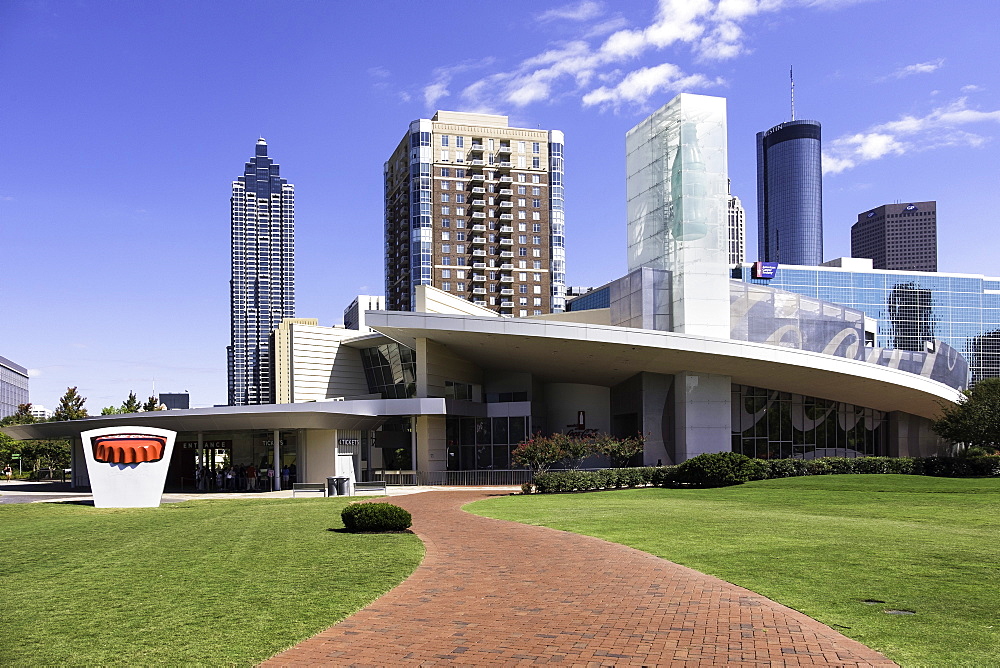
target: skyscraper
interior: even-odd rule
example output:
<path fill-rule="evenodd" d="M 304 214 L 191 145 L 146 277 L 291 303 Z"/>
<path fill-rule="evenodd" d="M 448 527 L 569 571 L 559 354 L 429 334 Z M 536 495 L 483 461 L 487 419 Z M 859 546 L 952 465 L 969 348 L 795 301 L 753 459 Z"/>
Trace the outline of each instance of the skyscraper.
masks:
<path fill-rule="evenodd" d="M 228 393 L 230 406 L 272 403 L 269 336 L 285 317 L 294 317 L 294 186 L 279 176 L 279 166 L 268 157 L 266 141 L 262 138 L 257 141 L 254 156 L 245 165 L 244 174 L 233 182 L 231 202 L 231 345 L 227 348 L 228 364 Z"/>
<path fill-rule="evenodd" d="M 728 235 L 729 265 L 735 265 L 745 262 L 745 211 L 739 198 L 729 191 L 728 204 Z"/>
<path fill-rule="evenodd" d="M 858 258 L 869 258 L 873 260 L 873 268 L 878 269 L 937 272 L 936 217 L 936 201 L 927 201 L 902 204 L 887 204 L 859 214 L 858 221 L 851 227 L 851 256 Z"/>
<path fill-rule="evenodd" d="M 565 248 L 562 132 L 509 127 L 507 116 L 439 111 L 430 119 L 415 120 L 384 166 L 385 198 L 385 274 L 387 310 L 411 310 L 415 307 L 414 286 L 428 284 L 509 316 L 528 316 L 565 310 Z"/>
<path fill-rule="evenodd" d="M 0 357 L 0 418 L 6 417 L 17 412 L 18 404 L 29 403 L 29 379 L 27 369 L 3 357 Z"/>
<path fill-rule="evenodd" d="M 757 155 L 758 254 L 761 261 L 801 265 L 820 265 L 823 261 L 821 129 L 819 121 L 793 120 L 756 134 Z"/>

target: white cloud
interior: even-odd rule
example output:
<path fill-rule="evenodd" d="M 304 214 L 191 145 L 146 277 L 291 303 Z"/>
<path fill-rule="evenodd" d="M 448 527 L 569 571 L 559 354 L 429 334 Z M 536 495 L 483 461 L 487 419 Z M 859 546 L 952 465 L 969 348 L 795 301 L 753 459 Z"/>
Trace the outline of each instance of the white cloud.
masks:
<path fill-rule="evenodd" d="M 942 57 L 933 61 L 913 64 L 902 67 L 893 72 L 890 76 L 893 78 L 900 79 L 916 74 L 922 74 L 931 73 L 941 68 L 945 62 Z"/>
<path fill-rule="evenodd" d="M 624 103 L 644 104 L 653 94 L 675 89 L 679 85 L 716 85 L 722 80 L 708 74 L 695 72 L 684 73 L 654 63 L 682 60 L 657 53 L 669 49 L 686 49 L 699 62 L 705 63 L 735 58 L 751 50 L 748 22 L 755 17 L 792 6 L 813 6 L 833 8 L 844 4 L 844 0 L 657 0 L 655 11 L 644 23 L 630 27 L 623 17 L 605 18 L 605 5 L 591 0 L 583 0 L 544 11 L 535 18 L 543 22 L 559 20 L 570 23 L 576 32 L 572 39 L 545 44 L 535 55 L 528 56 L 512 67 L 457 85 L 458 74 L 471 67 L 461 66 L 437 69 L 422 92 L 428 107 L 459 89 L 465 105 L 482 110 L 507 109 L 572 96 L 579 97 L 585 106 L 614 107 Z"/>
<path fill-rule="evenodd" d="M 675 65 L 667 63 L 653 67 L 643 68 L 629 73 L 614 87 L 603 86 L 588 93 L 582 99 L 584 106 L 598 105 L 616 107 L 626 103 L 644 105 L 655 94 L 667 92 L 679 92 L 693 88 L 722 83 L 718 80 L 712 82 L 700 74 L 686 75 Z"/>
<path fill-rule="evenodd" d="M 978 85 L 971 84 L 963 86 L 960 90 L 964 93 L 982 92 L 984 88 Z"/>
<path fill-rule="evenodd" d="M 943 106 L 934 109 L 924 116 L 905 115 L 896 120 L 876 125 L 863 132 L 844 136 L 829 142 L 823 156 L 823 170 L 825 174 L 836 174 L 852 168 L 860 164 L 891 155 L 899 155 L 948 146 L 980 147 L 989 141 L 990 137 L 964 130 L 962 126 L 987 123 L 1000 123 L 1000 111 L 982 111 L 968 108 L 967 99 L 963 97 Z"/>
<path fill-rule="evenodd" d="M 537 17 L 537 20 L 544 22 L 555 20 L 585 21 L 597 17 L 603 13 L 603 9 L 601 3 L 589 0 L 585 0 L 578 3 L 567 5 L 549 10 L 544 12 Z"/>

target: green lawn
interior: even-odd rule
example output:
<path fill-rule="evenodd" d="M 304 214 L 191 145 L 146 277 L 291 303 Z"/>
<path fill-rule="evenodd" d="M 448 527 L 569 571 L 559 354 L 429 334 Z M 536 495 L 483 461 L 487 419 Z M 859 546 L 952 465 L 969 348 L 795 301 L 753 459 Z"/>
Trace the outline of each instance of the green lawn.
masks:
<path fill-rule="evenodd" d="M 1000 479 L 951 479 L 896 475 L 854 475 L 850 476 L 818 476 L 762 481 L 722 489 L 690 490 L 649 489 L 578 494 L 514 496 L 475 503 L 466 509 L 486 516 L 548 526 L 629 545 L 745 587 L 798 610 L 883 653 L 905 666 L 1000 666 Z M 886 609 L 909 610 L 915 615 L 886 615 Z M 885 602 L 873 605 L 863 603 L 866 598 Z"/>
<path fill-rule="evenodd" d="M 68 504 L 0 505 L 0 543 L 3 586 L 0 599 L 0 665 L 252 665 L 346 617 L 398 584 L 414 570 L 423 556 L 423 546 L 413 534 L 357 535 L 326 530 L 341 527 L 340 512 L 347 500 L 331 499 L 289 500 L 199 500 L 152 509 L 104 509 Z"/>

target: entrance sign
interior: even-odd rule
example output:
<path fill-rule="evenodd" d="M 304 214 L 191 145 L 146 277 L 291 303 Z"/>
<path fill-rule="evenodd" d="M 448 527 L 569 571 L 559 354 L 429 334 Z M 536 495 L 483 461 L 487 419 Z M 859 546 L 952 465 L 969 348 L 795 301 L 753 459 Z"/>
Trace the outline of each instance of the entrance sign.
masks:
<path fill-rule="evenodd" d="M 104 508 L 159 507 L 177 432 L 157 428 L 130 426 L 96 429 L 82 432 L 81 436 L 95 507 Z"/>

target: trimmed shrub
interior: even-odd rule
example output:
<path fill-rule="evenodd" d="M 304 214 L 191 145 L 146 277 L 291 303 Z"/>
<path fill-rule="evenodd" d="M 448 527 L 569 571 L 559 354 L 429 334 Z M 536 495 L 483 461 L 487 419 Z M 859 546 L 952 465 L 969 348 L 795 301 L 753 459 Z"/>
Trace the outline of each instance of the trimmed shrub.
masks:
<path fill-rule="evenodd" d="M 740 484 L 753 480 L 765 479 L 768 474 L 768 467 L 766 463 L 735 452 L 704 453 L 686 461 L 677 467 L 677 478 L 680 482 L 700 487 L 719 487 Z"/>
<path fill-rule="evenodd" d="M 388 503 L 354 503 L 347 506 L 342 510 L 341 516 L 344 524 L 349 532 L 383 532 L 404 531 L 412 525 L 412 518 L 410 513 L 401 507 Z"/>
<path fill-rule="evenodd" d="M 855 464 L 859 460 L 855 458 L 839 457 L 828 457 L 822 459 L 829 464 L 829 474 L 851 474 L 858 473 Z"/>
<path fill-rule="evenodd" d="M 806 468 L 802 460 L 790 459 L 773 459 L 764 461 L 768 469 L 767 478 L 780 478 L 800 476 L 806 474 Z"/>
<path fill-rule="evenodd" d="M 677 480 L 676 475 L 677 466 L 667 466 L 665 467 L 657 467 L 652 469 L 650 479 L 650 484 L 659 487 L 670 487 L 676 484 Z"/>

